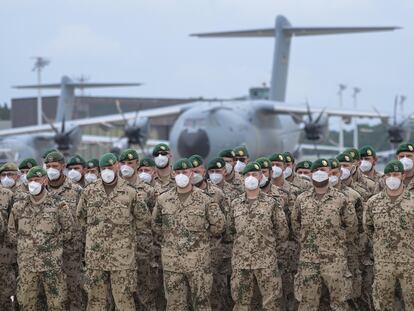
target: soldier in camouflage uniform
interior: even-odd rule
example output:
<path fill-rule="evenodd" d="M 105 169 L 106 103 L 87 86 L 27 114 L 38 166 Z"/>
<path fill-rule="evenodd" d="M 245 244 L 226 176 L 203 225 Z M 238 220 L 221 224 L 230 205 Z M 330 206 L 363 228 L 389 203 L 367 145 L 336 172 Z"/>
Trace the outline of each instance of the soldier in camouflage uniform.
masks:
<path fill-rule="evenodd" d="M 102 180 L 89 185 L 83 192 L 77 208 L 77 217 L 86 230 L 86 248 L 85 252 L 86 272 L 86 286 L 88 293 L 88 305 L 87 310 L 106 310 L 108 289 L 110 285 L 117 310 L 136 310 L 133 295 L 137 288 L 136 266 L 136 244 L 140 242 L 145 243 L 150 235 L 150 216 L 147 206 L 135 189 L 124 180 L 118 177 L 118 164 L 116 156 L 110 152 L 101 157 L 99 162 Z M 149 248 L 147 244 L 141 247 Z"/>
<path fill-rule="evenodd" d="M 256 281 L 262 297 L 262 305 L 264 310 L 281 310 L 282 286 L 281 279 L 277 263 L 278 259 L 277 249 L 287 240 L 288 232 L 286 220 L 279 200 L 260 191 L 259 182 L 262 178 L 261 167 L 257 162 L 250 162 L 243 171 L 246 192 L 234 200 L 231 204 L 229 222 L 229 234 L 234 240 L 232 259 L 232 278 L 231 283 L 233 299 L 235 303 L 233 310 L 250 310 L 254 293 L 254 285 Z"/>
<path fill-rule="evenodd" d="M 211 310 L 210 297 L 213 279 L 211 271 L 210 249 L 211 241 L 211 236 L 220 236 L 225 228 L 225 218 L 218 205 L 205 193 L 191 184 L 192 170 L 192 165 L 186 158 L 177 161 L 174 165 L 176 187 L 158 196 L 153 215 L 153 230 L 157 233 L 162 246 L 161 252 L 164 271 L 164 284 L 167 303 L 166 311 L 187 311 L 190 304 L 194 310 Z M 191 302 L 186 301 L 190 291 Z"/>
<path fill-rule="evenodd" d="M 7 229 L 7 224 L 9 216 L 13 203 L 13 192 L 6 188 L 0 187 L 0 212 L 2 220 L 3 235 L 0 239 L 0 310 L 9 311 L 13 309 L 10 297 L 12 296 L 16 296 L 16 276 L 15 272 L 16 256 L 15 248 L 7 239 L 4 231 Z"/>
<path fill-rule="evenodd" d="M 85 186 L 92 183 L 96 182 L 100 177 L 99 163 L 99 159 L 95 158 L 88 160 L 86 163 L 84 179 L 85 179 Z"/>
<path fill-rule="evenodd" d="M 150 240 L 143 243 L 137 243 L 137 281 L 139 285 L 137 289 L 137 295 L 136 304 L 138 309 L 154 311 L 156 310 L 156 300 L 157 288 L 153 288 L 155 280 L 154 278 L 156 266 L 153 260 L 153 249 L 152 235 L 147 237 Z M 138 172 L 139 158 L 136 150 L 130 149 L 124 149 L 119 156 L 120 166 L 120 176 L 127 181 L 129 185 L 135 188 L 139 195 L 141 200 L 145 201 L 151 213 L 155 203 L 155 193 L 154 188 L 145 183 L 141 182 L 138 176 Z M 143 248 L 144 245 L 151 247 L 149 248 Z"/>
<path fill-rule="evenodd" d="M 153 159 L 147 156 L 146 156 L 141 159 L 139 163 L 138 174 L 139 180 L 144 183 L 147 184 L 152 187 L 155 187 L 155 179 L 156 173 L 155 169 L 156 167 L 155 163 Z"/>
<path fill-rule="evenodd" d="M 231 266 L 230 271 L 226 271 L 225 263 L 230 263 L 231 254 L 226 253 L 227 249 L 222 236 L 211 238 L 211 268 L 213 275 L 213 283 L 211 295 L 211 306 L 213 310 L 227 310 L 231 309 L 232 303 L 230 288 L 227 277 L 231 272 Z M 191 182 L 196 187 L 202 190 L 216 203 L 217 203 L 225 217 L 229 214 L 229 207 L 230 203 L 222 190 L 210 181 L 206 179 L 206 170 L 202 158 L 198 155 L 193 155 L 188 159 L 193 167 L 193 174 Z M 215 165 L 217 165 L 224 170 L 225 166 L 224 160 L 220 159 L 215 162 Z M 222 180 L 224 180 L 224 176 L 222 174 Z"/>
<path fill-rule="evenodd" d="M 85 181 L 84 174 L 85 176 L 85 170 L 86 162 L 82 156 L 78 155 L 74 155 L 74 156 L 70 158 L 66 164 L 67 173 L 67 177 L 74 183 L 84 188 L 86 184 Z"/>
<path fill-rule="evenodd" d="M 225 149 L 219 153 L 219 157 L 222 157 L 226 164 L 226 168 L 225 181 L 230 184 L 241 194 L 245 191 L 244 190 L 243 180 L 240 176 L 240 175 L 235 173 L 234 167 L 236 163 L 235 159 L 236 155 L 234 151 L 231 149 Z"/>
<path fill-rule="evenodd" d="M 300 244 L 300 255 L 298 272 L 295 278 L 295 295 L 299 303 L 299 311 L 309 311 L 318 310 L 322 286 L 324 282 L 329 291 L 332 311 L 339 311 L 348 310 L 347 298 L 349 300 L 352 290 L 352 276 L 347 265 L 347 242 L 352 241 L 357 233 L 357 220 L 354 208 L 342 193 L 333 188 L 329 187 L 329 174 L 330 170 L 329 163 L 326 159 L 319 159 L 312 163 L 312 176 L 313 188 L 303 193 L 297 198 L 292 214 L 292 228 Z"/>
<path fill-rule="evenodd" d="M 174 180 L 172 176 L 172 172 L 171 165 L 172 155 L 169 147 L 165 144 L 162 143 L 155 146 L 152 153 L 156 167 L 156 183 L 155 187 L 156 191 L 156 195 L 159 195 L 169 190 L 174 187 Z"/>
<path fill-rule="evenodd" d="M 373 248 L 375 261 L 373 295 L 375 310 L 382 311 L 386 311 L 397 310 L 394 306 L 395 293 L 397 284 L 401 287 L 402 295 L 405 305 L 405 310 L 414 310 L 414 245 L 412 241 L 414 234 L 414 198 L 412 192 L 406 191 L 403 184 L 404 174 L 404 166 L 400 161 L 394 160 L 387 164 L 384 170 L 386 189 L 368 200 L 364 215 L 364 225 L 367 233 L 373 244 Z"/>
<path fill-rule="evenodd" d="M 308 160 L 304 160 L 299 162 L 295 165 L 295 171 L 294 169 L 296 176 L 297 176 L 310 182 L 311 184 L 311 176 L 312 174 L 310 169 L 312 164 L 312 162 Z"/>
<path fill-rule="evenodd" d="M 347 241 L 347 252 L 348 266 L 353 276 L 353 281 L 351 298 L 353 305 L 361 310 L 365 309 L 365 305 L 363 301 L 360 300 L 362 282 L 361 269 L 362 271 L 361 262 L 364 249 L 362 249 L 360 242 L 364 234 L 362 222 L 358 222 L 358 231 L 354 241 Z M 341 169 L 339 161 L 334 158 L 329 159 L 330 168 L 329 178 L 330 186 L 342 192 L 346 197 L 348 201 L 353 207 L 355 210 L 356 216 L 363 212 L 363 201 L 359 193 L 342 183 L 340 178 L 341 174 Z"/>
<path fill-rule="evenodd" d="M 48 184 L 47 189 L 50 194 L 54 194 L 60 196 L 67 204 L 74 220 L 72 230 L 72 235 L 71 239 L 65 246 L 63 256 L 63 268 L 66 275 L 68 296 L 67 306 L 69 310 L 85 310 L 86 306 L 86 294 L 82 286 L 82 264 L 84 252 L 84 233 L 76 217 L 76 210 L 82 190 L 81 186 L 76 184 L 63 174 L 65 166 L 65 161 L 63 155 L 59 152 L 53 151 L 48 154 L 44 160 L 48 177 Z"/>
<path fill-rule="evenodd" d="M 237 173 L 242 181 L 243 180 L 242 173 L 244 169 L 249 162 L 249 153 L 245 145 L 241 146 L 239 146 L 233 149 L 235 155 L 234 159 L 235 163 L 234 169 L 237 176 Z"/>
<path fill-rule="evenodd" d="M 404 173 L 405 177 L 403 181 L 405 186 L 409 191 L 413 191 L 414 189 L 414 164 L 413 166 L 414 160 L 414 145 L 410 143 L 403 143 L 398 146 L 396 153 L 396 158 L 401 161 L 404 167 Z"/>
<path fill-rule="evenodd" d="M 359 166 L 359 168 L 364 175 L 370 179 L 375 182 L 376 186 L 375 192 L 377 193 L 383 190 L 385 187 L 383 176 L 383 174 L 377 171 L 375 167 L 378 160 L 376 156 L 376 153 L 373 147 L 369 145 L 365 145 L 359 149 L 359 153 L 361 158 L 361 163 Z"/>
<path fill-rule="evenodd" d="M 38 164 L 35 159 L 31 158 L 26 158 L 21 161 L 18 167 L 18 168 L 20 172 L 20 182 L 15 192 L 14 201 L 15 202 L 25 197 L 25 195 L 29 194 L 28 187 L 27 174 L 30 169 L 36 166 L 38 166 Z"/>
<path fill-rule="evenodd" d="M 0 168 L 0 174 L 1 186 L 5 188 L 7 188 L 14 192 L 18 187 L 18 183 L 20 175 L 18 168 L 16 164 L 12 162 L 10 162 L 3 164 Z"/>
<path fill-rule="evenodd" d="M 301 190 L 302 192 L 308 190 L 312 187 L 312 183 L 304 178 L 300 178 L 294 171 L 295 171 L 295 159 L 291 153 L 289 152 L 284 152 L 283 154 L 285 158 L 285 165 L 284 176 L 287 181 Z"/>
<path fill-rule="evenodd" d="M 73 219 L 68 206 L 60 196 L 51 194 L 46 190 L 47 181 L 46 172 L 43 168 L 37 166 L 29 170 L 27 176 L 30 194 L 24 199 L 14 204 L 8 221 L 9 238 L 12 243 L 17 244 L 17 254 L 19 271 L 18 292 L 18 300 L 22 310 L 35 310 L 38 296 L 38 287 L 41 286 L 45 291 L 48 310 L 65 310 L 66 288 L 65 275 L 62 268 L 63 251 L 66 242 L 70 241 Z"/>

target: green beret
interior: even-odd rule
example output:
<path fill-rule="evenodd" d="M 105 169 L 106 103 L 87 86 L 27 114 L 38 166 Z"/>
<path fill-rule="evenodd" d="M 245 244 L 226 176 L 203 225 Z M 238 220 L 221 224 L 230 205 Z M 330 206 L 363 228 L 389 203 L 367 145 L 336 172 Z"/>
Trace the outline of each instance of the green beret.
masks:
<path fill-rule="evenodd" d="M 140 160 L 139 165 L 141 167 L 155 167 L 156 165 L 155 166 L 155 161 L 150 157 L 145 157 Z"/>
<path fill-rule="evenodd" d="M 46 157 L 44 159 L 44 163 L 60 162 L 63 163 L 65 162 L 64 157 L 59 151 L 53 151 L 46 155 Z"/>
<path fill-rule="evenodd" d="M 223 158 L 222 157 L 218 157 L 213 159 L 208 163 L 207 170 L 214 169 L 220 169 L 225 168 L 225 164 L 226 164 Z"/>
<path fill-rule="evenodd" d="M 126 149 L 122 151 L 119 157 L 119 161 L 124 161 L 139 160 L 139 157 L 137 151 L 133 149 Z"/>
<path fill-rule="evenodd" d="M 351 154 L 351 155 L 354 161 L 355 160 L 360 160 L 360 155 L 358 149 L 354 148 L 349 148 L 344 151 L 345 152 Z"/>
<path fill-rule="evenodd" d="M 67 163 L 66 162 L 66 166 L 77 165 L 83 165 L 81 166 L 85 167 L 86 163 L 84 159 L 84 158 L 77 154 L 75 156 L 71 157 Z"/>
<path fill-rule="evenodd" d="M 202 160 L 201 156 L 197 155 L 192 155 L 192 156 L 188 158 L 188 159 L 192 165 L 194 169 L 195 168 L 198 167 L 202 165 L 203 165 L 203 158 Z"/>
<path fill-rule="evenodd" d="M 0 167 L 0 174 L 1 172 L 12 171 L 18 171 L 18 168 L 16 164 L 12 162 L 8 162 L 4 164 Z"/>
<path fill-rule="evenodd" d="M 169 146 L 163 143 L 159 143 L 161 144 L 157 144 L 154 148 L 152 154 L 154 156 L 158 156 L 160 152 L 169 152 L 170 150 Z"/>
<path fill-rule="evenodd" d="M 269 158 L 270 161 L 275 162 L 281 162 L 286 163 L 286 160 L 284 155 L 282 154 L 284 153 L 274 153 L 276 154 L 272 154 Z"/>
<path fill-rule="evenodd" d="M 374 156 L 375 158 L 376 154 L 375 150 L 372 146 L 368 145 L 365 145 L 359 149 L 359 153 L 361 157 Z"/>
<path fill-rule="evenodd" d="M 229 149 L 224 149 L 226 150 L 222 150 L 219 154 L 219 157 L 234 158 L 236 155 L 234 151 L 235 150 Z"/>
<path fill-rule="evenodd" d="M 351 154 L 346 152 L 344 152 L 340 154 L 335 158 L 341 163 L 342 162 L 351 163 L 353 162 L 353 158 Z"/>
<path fill-rule="evenodd" d="M 45 159 L 49 153 L 54 152 L 58 152 L 58 150 L 54 148 L 53 149 L 49 149 L 44 152 L 42 156 L 43 159 Z"/>
<path fill-rule="evenodd" d="M 242 172 L 243 175 L 247 174 L 249 172 L 256 172 L 261 171 L 261 167 L 259 163 L 255 162 L 249 162 L 246 166 Z"/>
<path fill-rule="evenodd" d="M 328 159 L 330 167 L 332 168 L 330 169 L 334 169 L 339 168 L 339 162 L 338 160 L 334 158 L 329 158 L 331 159 Z"/>
<path fill-rule="evenodd" d="M 191 168 L 193 168 L 192 164 L 191 163 L 188 159 L 179 159 L 174 163 L 173 168 L 174 172 L 176 170 L 183 170 Z"/>
<path fill-rule="evenodd" d="M 236 157 L 249 157 L 249 154 L 247 149 L 246 146 L 239 146 L 235 148 L 234 151 Z"/>
<path fill-rule="evenodd" d="M 295 167 L 295 171 L 299 169 L 311 169 L 312 163 L 312 162 L 308 160 L 303 160 L 305 161 L 301 161 L 297 163 Z"/>
<path fill-rule="evenodd" d="M 117 163 L 117 156 L 112 153 L 107 153 L 100 157 L 99 162 L 99 166 L 102 167 L 111 166 Z"/>
<path fill-rule="evenodd" d="M 314 171 L 322 167 L 329 167 L 327 168 L 331 167 L 329 165 L 329 161 L 326 159 L 317 159 L 317 160 L 313 162 L 311 167 L 311 171 Z"/>
<path fill-rule="evenodd" d="M 272 168 L 272 164 L 270 160 L 268 158 L 264 157 L 261 157 L 255 160 L 255 162 L 256 162 L 260 165 L 261 169 L 270 169 Z"/>
<path fill-rule="evenodd" d="M 95 158 L 92 158 L 94 159 L 89 159 L 91 160 L 87 161 L 86 166 L 88 168 L 99 168 L 99 159 Z"/>
<path fill-rule="evenodd" d="M 400 152 L 414 152 L 414 145 L 410 143 L 401 143 L 398 147 L 396 152 L 397 156 Z"/>
<path fill-rule="evenodd" d="M 288 152 L 284 152 L 283 154 L 286 160 L 286 163 L 295 163 L 295 159 L 292 153 Z"/>
<path fill-rule="evenodd" d="M 18 165 L 19 170 L 24 169 L 31 169 L 33 167 L 38 165 L 36 160 L 32 158 L 26 158 L 20 162 L 19 167 Z"/>
<path fill-rule="evenodd" d="M 399 172 L 403 173 L 404 171 L 404 167 L 402 163 L 398 160 L 393 160 L 389 162 L 388 163 L 384 169 L 384 174 L 386 174 L 394 172 Z"/>
<path fill-rule="evenodd" d="M 33 177 L 39 177 L 46 176 L 47 174 L 46 170 L 40 166 L 36 166 L 32 168 L 28 171 L 26 178 L 29 179 Z"/>

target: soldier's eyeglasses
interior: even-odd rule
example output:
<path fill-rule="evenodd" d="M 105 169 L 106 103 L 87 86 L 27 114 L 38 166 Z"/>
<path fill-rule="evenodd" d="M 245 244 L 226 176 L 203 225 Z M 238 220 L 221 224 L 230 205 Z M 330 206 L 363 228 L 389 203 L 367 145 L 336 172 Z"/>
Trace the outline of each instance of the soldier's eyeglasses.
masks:
<path fill-rule="evenodd" d="M 243 157 L 236 157 L 235 159 L 236 161 L 245 162 L 247 159 Z"/>

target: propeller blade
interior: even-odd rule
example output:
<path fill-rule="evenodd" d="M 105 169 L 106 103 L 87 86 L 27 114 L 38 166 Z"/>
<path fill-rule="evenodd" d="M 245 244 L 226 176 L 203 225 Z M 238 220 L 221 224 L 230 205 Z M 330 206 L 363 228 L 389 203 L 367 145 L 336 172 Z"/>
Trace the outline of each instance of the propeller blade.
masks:
<path fill-rule="evenodd" d="M 136 110 L 135 116 L 133 124 L 134 128 L 136 126 L 136 122 L 138 118 L 138 110 Z"/>
<path fill-rule="evenodd" d="M 64 114 L 62 120 L 61 133 L 63 133 L 65 132 L 65 116 Z"/>
<path fill-rule="evenodd" d="M 124 114 L 123 110 L 121 108 L 120 101 L 118 100 L 116 100 L 116 107 L 118 111 L 118 112 L 121 116 L 124 122 L 124 125 L 128 124 L 127 123 L 127 121 Z"/>
<path fill-rule="evenodd" d="M 381 118 L 381 114 L 375 106 L 372 106 L 373 110 L 375 111 L 379 118 L 381 122 L 384 126 L 389 126 L 389 122 L 387 121 L 386 120 L 386 119 Z"/>
<path fill-rule="evenodd" d="M 322 117 L 326 109 L 326 107 L 324 107 L 320 113 L 315 121 L 315 123 L 318 123 Z"/>
<path fill-rule="evenodd" d="M 289 114 L 297 125 L 298 124 L 304 123 L 304 120 L 299 116 L 293 113 L 289 112 Z"/>
<path fill-rule="evenodd" d="M 307 112 L 309 122 L 313 122 L 313 119 L 310 107 L 308 102 L 306 102 Z"/>
<path fill-rule="evenodd" d="M 394 126 L 397 125 L 397 111 L 398 99 L 398 95 L 395 96 L 394 104 L 394 108 L 393 123 Z"/>
<path fill-rule="evenodd" d="M 46 121 L 51 127 L 52 129 L 56 134 L 59 133 L 58 129 L 54 126 L 53 122 L 46 116 L 44 112 L 42 114 L 43 117 Z"/>

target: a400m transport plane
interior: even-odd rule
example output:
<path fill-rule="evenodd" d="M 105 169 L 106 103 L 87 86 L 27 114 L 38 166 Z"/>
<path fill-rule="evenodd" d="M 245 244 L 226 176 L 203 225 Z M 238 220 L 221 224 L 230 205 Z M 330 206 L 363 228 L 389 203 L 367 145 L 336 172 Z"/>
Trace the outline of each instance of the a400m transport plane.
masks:
<path fill-rule="evenodd" d="M 198 154 L 209 160 L 225 148 L 231 148 L 238 145 L 246 145 L 252 158 L 280 151 L 287 151 L 296 152 L 299 146 L 300 124 L 298 120 L 309 113 L 308 109 L 303 105 L 297 106 L 284 102 L 287 82 L 290 46 L 293 37 L 352 33 L 391 31 L 399 27 L 298 27 L 292 26 L 284 16 L 277 16 L 274 28 L 251 30 L 195 34 L 191 35 L 202 38 L 226 38 L 275 37 L 275 46 L 269 100 L 237 100 L 206 102 L 199 102 L 139 111 L 138 118 L 150 118 L 166 115 L 179 115 L 170 133 L 169 142 L 175 158 L 187 157 L 193 154 Z M 320 115 L 305 126 L 304 130 L 307 137 L 314 138 L 323 137 L 328 131 L 328 118 L 333 116 L 347 119 L 355 117 L 388 119 L 389 115 L 380 115 L 374 112 L 363 112 L 325 109 L 311 109 L 311 113 Z M 72 120 L 71 123 L 81 127 L 87 125 L 105 123 L 117 123 L 136 119 L 137 115 L 133 113 L 124 113 L 124 116 L 114 115 L 84 119 Z M 0 136 L 47 130 L 48 126 L 37 126 L 0 131 Z"/>

